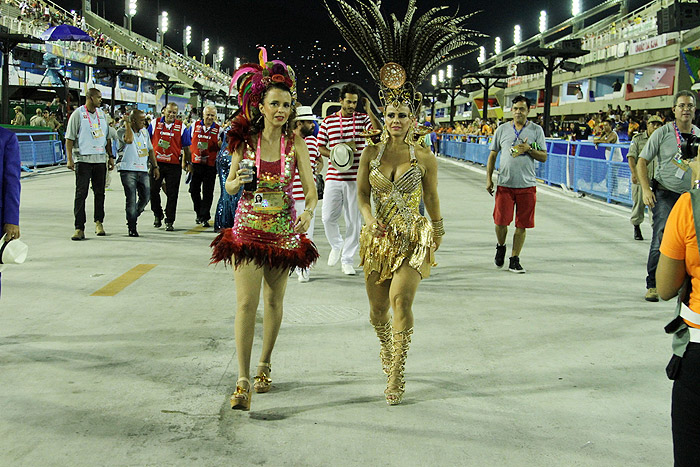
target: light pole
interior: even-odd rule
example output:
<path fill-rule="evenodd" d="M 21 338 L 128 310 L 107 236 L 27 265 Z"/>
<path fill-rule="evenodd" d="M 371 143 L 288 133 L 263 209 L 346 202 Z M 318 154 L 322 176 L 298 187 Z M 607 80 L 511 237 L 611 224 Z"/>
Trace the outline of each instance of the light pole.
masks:
<path fill-rule="evenodd" d="M 164 44 L 164 36 L 168 29 L 168 13 L 164 10 L 159 17 L 159 25 L 160 43 L 160 47 L 162 51 Z"/>
<path fill-rule="evenodd" d="M 132 20 L 133 16 L 137 13 L 137 0 L 125 0 L 125 14 L 127 21 L 127 28 L 129 32 L 130 36 L 132 32 Z"/>
<path fill-rule="evenodd" d="M 545 10 L 540 11 L 540 12 L 538 29 L 540 33 L 540 46 L 544 46 L 544 34 L 543 34 L 547 29 L 547 14 Z"/>
<path fill-rule="evenodd" d="M 456 109 L 455 100 L 462 92 L 460 85 L 454 83 L 454 70 L 452 65 L 447 65 L 445 69 L 439 69 L 437 75 L 433 74 L 431 82 L 436 89 L 436 95 L 438 95 L 442 92 L 444 92 L 450 100 L 449 108 L 450 126 L 454 126 L 454 118 Z M 435 99 L 433 99 L 432 106 L 431 115 L 434 123 L 434 111 Z"/>
<path fill-rule="evenodd" d="M 521 29 L 520 25 L 516 25 L 514 26 L 514 30 L 513 41 L 515 45 L 517 45 L 521 43 L 522 36 Z"/>
<path fill-rule="evenodd" d="M 501 54 L 502 50 L 502 46 L 501 39 L 500 37 L 495 37 L 494 44 L 494 51 L 496 55 L 497 55 Z"/>
<path fill-rule="evenodd" d="M 224 55 L 224 47 L 219 45 L 215 59 L 216 65 L 217 63 L 216 70 L 220 72 L 221 66 L 221 62 L 223 61 Z"/>
<path fill-rule="evenodd" d="M 572 0 L 572 7 L 571 12 L 574 19 L 582 12 L 581 5 L 581 0 Z M 576 19 L 573 24 L 572 31 L 574 33 L 578 32 L 581 28 L 582 24 L 580 20 L 576 21 Z"/>
<path fill-rule="evenodd" d="M 188 57 L 188 47 L 191 42 L 191 36 L 192 30 L 191 26 L 186 26 L 183 37 L 183 47 L 184 55 Z"/>
<path fill-rule="evenodd" d="M 206 57 L 208 54 L 210 49 L 209 48 L 209 39 L 205 38 L 202 44 L 202 51 L 201 60 L 203 64 L 206 64 Z"/>

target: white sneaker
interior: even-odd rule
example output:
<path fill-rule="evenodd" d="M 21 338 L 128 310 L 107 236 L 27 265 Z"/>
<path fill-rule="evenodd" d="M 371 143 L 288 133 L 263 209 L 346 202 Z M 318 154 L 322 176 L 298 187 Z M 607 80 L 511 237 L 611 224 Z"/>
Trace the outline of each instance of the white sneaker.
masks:
<path fill-rule="evenodd" d="M 300 269 L 302 270 L 298 270 L 297 275 L 298 273 L 298 281 L 302 283 L 309 282 L 309 270 L 307 269 Z"/>
<path fill-rule="evenodd" d="M 341 256 L 342 250 L 340 249 L 332 249 L 328 259 L 328 266 L 332 266 L 336 265 L 339 260 Z"/>
<path fill-rule="evenodd" d="M 342 272 L 347 275 L 354 275 L 357 273 L 356 272 L 353 265 L 351 264 L 344 264 L 346 263 L 342 264 Z"/>

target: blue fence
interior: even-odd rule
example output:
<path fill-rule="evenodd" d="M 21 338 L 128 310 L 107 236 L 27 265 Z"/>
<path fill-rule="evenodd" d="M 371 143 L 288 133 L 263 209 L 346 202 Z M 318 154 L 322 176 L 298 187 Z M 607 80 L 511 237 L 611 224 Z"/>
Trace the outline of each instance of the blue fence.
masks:
<path fill-rule="evenodd" d="M 24 165 L 35 167 L 51 165 L 55 165 L 65 161 L 65 157 L 62 143 L 58 138 L 58 134 L 53 132 L 33 132 L 31 133 L 16 133 L 19 141 L 19 146 L 21 162 Z"/>
<path fill-rule="evenodd" d="M 609 202 L 616 202 L 631 206 L 632 202 L 631 196 L 632 190 L 631 174 L 627 161 L 628 144 L 596 144 L 586 141 L 571 141 L 547 139 L 547 158 L 545 163 L 535 162 L 537 177 L 549 185 L 563 186 L 576 192 L 588 193 L 602 198 Z M 485 136 L 442 135 L 439 152 L 446 156 L 486 165 L 489 153 L 490 138 Z M 496 161 L 496 168 L 499 167 L 500 153 Z"/>

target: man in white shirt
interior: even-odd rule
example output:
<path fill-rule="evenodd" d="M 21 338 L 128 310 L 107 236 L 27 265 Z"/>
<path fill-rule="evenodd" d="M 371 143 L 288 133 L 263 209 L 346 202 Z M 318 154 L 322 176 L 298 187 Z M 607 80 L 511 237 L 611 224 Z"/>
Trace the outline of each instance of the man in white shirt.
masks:
<path fill-rule="evenodd" d="M 94 196 L 94 211 L 95 231 L 98 236 L 106 236 L 103 225 L 104 215 L 105 182 L 107 170 L 112 170 L 114 166 L 114 157 L 112 153 L 111 142 L 108 138 L 109 127 L 107 115 L 101 110 L 102 100 L 101 92 L 95 88 L 89 88 L 86 94 L 86 103 L 72 113 L 67 126 L 66 137 L 67 167 L 76 172 L 76 186 L 74 206 L 75 232 L 71 239 L 77 241 L 85 238 L 84 232 L 86 219 L 85 202 L 91 182 Z M 105 160 L 109 155 L 108 166 L 105 165 Z"/>

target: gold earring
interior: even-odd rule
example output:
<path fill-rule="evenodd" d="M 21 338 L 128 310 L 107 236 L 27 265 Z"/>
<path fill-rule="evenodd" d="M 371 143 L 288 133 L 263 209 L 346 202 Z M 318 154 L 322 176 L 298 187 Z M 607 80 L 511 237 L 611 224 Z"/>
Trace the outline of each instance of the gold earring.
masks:
<path fill-rule="evenodd" d="M 380 143 L 385 144 L 386 144 L 389 138 L 389 134 L 386 126 L 385 125 L 380 136 Z"/>
<path fill-rule="evenodd" d="M 411 146 L 415 146 L 415 141 L 414 134 L 415 134 L 414 130 L 414 126 L 415 125 L 411 124 L 404 140 L 407 144 Z"/>

